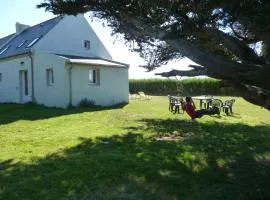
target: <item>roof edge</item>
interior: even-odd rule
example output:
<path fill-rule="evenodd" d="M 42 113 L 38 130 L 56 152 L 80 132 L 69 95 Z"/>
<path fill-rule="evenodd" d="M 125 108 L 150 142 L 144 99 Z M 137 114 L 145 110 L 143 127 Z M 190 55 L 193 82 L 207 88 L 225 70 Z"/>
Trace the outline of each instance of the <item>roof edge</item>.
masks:
<path fill-rule="evenodd" d="M 123 65 L 115 63 L 108 61 L 104 61 L 108 63 L 98 63 L 92 62 L 94 63 L 88 62 L 87 61 L 87 60 L 91 60 L 95 61 L 99 60 L 103 61 L 105 60 L 97 59 L 70 59 L 65 62 L 67 63 L 77 64 L 84 65 L 90 65 L 97 66 L 110 67 L 125 68 L 129 68 L 129 66 L 125 65 Z M 86 60 L 84 61 L 81 60 Z"/>
<path fill-rule="evenodd" d="M 72 59 L 91 59 L 89 60 L 93 59 L 92 60 L 94 59 L 98 59 L 109 62 L 114 63 L 118 65 L 123 65 L 129 68 L 130 66 L 130 64 L 125 63 L 112 60 L 99 57 L 88 57 L 82 56 L 72 55 L 58 54 L 54 54 L 60 56 L 61 56 L 69 60 L 67 61 L 70 61 Z"/>
<path fill-rule="evenodd" d="M 3 57 L 0 58 L 0 61 L 6 59 L 14 57 L 16 57 L 26 54 L 26 55 L 30 53 L 32 53 L 32 51 L 31 50 L 17 54 L 7 56 Z"/>

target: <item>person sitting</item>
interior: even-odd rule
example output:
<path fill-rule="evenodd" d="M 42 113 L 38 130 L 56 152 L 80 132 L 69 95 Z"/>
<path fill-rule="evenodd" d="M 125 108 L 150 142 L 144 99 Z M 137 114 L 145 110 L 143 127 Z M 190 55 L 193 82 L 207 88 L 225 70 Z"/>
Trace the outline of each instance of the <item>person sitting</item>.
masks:
<path fill-rule="evenodd" d="M 194 102 L 191 97 L 186 97 L 186 101 L 183 105 L 183 110 L 186 111 L 186 112 L 191 118 L 193 120 L 196 118 L 200 118 L 204 115 L 209 115 L 218 114 L 219 116 L 220 112 L 219 108 L 215 107 L 214 107 L 210 109 L 204 109 L 196 110 L 196 106 L 195 106 Z"/>

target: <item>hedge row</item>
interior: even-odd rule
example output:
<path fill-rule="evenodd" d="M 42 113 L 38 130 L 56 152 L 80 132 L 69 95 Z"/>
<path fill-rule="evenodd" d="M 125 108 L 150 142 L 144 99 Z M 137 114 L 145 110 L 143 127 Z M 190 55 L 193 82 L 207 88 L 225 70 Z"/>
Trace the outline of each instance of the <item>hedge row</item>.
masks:
<path fill-rule="evenodd" d="M 207 94 L 212 95 L 221 95 L 225 96 L 228 95 L 232 95 L 237 96 L 238 92 L 234 88 L 222 86 L 224 85 L 221 82 L 221 81 L 209 78 L 191 78 L 187 79 L 180 80 L 164 79 L 131 79 L 129 82 L 129 89 L 131 94 L 138 93 L 139 91 L 143 91 L 150 95 L 181 95 L 185 96 L 194 95 L 203 95 Z"/>

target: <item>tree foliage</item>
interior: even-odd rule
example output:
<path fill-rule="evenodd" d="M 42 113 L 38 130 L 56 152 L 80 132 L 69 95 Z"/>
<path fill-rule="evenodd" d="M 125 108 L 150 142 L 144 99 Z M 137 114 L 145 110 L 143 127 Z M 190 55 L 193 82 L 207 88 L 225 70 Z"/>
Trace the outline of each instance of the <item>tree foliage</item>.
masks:
<path fill-rule="evenodd" d="M 243 97 L 251 102 L 270 109 L 270 6 L 269 0 L 241 0 L 235 1 L 219 0 L 118 0 L 46 0 L 37 6 L 59 15 L 65 14 L 74 15 L 80 13 L 84 13 L 88 11 L 94 11 L 95 16 L 106 20 L 114 33 L 118 33 L 122 34 L 126 40 L 135 44 L 136 50 L 149 62 L 144 68 L 152 70 L 173 59 L 179 59 L 186 57 L 199 64 L 198 66 L 192 65 L 193 69 L 188 72 L 174 70 L 169 72 L 159 73 L 163 76 L 170 76 L 183 75 L 188 76 L 207 75 L 211 77 L 224 80 L 236 87 L 240 88 L 243 93 Z"/>

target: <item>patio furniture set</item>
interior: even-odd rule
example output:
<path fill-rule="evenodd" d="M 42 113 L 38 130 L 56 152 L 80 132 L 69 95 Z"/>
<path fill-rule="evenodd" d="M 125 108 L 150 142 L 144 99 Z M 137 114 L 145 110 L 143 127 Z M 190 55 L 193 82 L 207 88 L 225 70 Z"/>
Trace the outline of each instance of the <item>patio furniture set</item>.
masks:
<path fill-rule="evenodd" d="M 214 96 L 210 95 L 205 95 L 201 96 L 196 96 L 192 97 L 192 99 L 197 100 L 199 100 L 199 103 L 200 109 L 209 109 L 215 107 L 219 108 L 220 112 L 221 110 L 227 115 L 233 114 L 233 110 L 232 110 L 235 99 L 230 99 L 226 100 L 223 102 L 222 100 L 214 98 Z M 168 95 L 169 103 L 169 110 L 174 113 L 180 113 L 180 111 L 181 109 L 183 113 L 182 107 L 184 102 L 184 98 L 180 96 L 174 96 Z"/>

